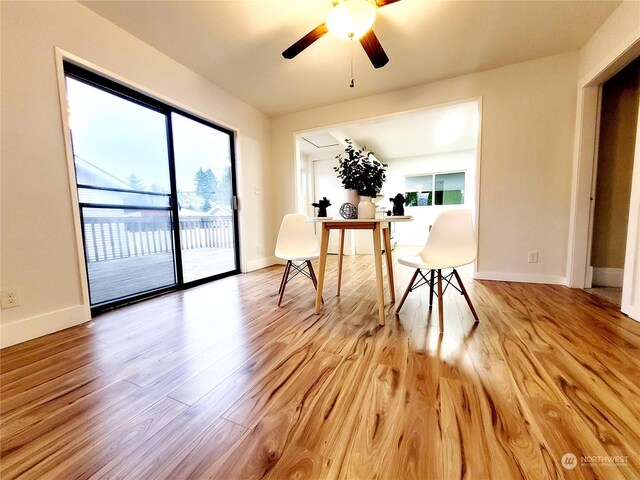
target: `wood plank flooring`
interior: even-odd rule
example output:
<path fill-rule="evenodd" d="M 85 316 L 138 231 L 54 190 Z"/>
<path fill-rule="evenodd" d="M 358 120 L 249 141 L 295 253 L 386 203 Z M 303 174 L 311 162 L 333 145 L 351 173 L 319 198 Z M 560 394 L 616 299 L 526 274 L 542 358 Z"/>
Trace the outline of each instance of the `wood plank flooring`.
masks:
<path fill-rule="evenodd" d="M 640 473 L 640 325 L 614 310 L 611 304 L 585 292 L 557 286 L 465 280 L 481 321 L 476 327 L 463 297 L 451 289 L 444 296 L 445 335 L 438 335 L 437 307 L 430 311 L 426 287 L 410 294 L 399 316 L 387 304 L 387 326 L 378 325 L 372 256 L 345 257 L 341 297 L 335 297 L 337 257 L 329 257 L 323 315 L 315 315 L 312 282 L 300 277 L 288 284 L 282 309 L 277 307 L 277 292 L 283 267 L 272 267 L 151 300 L 104 314 L 90 323 L 5 349 L 0 353 L 1 479 L 255 479 L 259 478 L 422 479 L 639 479 Z M 396 264 L 396 285 L 401 292 L 413 271 Z"/>

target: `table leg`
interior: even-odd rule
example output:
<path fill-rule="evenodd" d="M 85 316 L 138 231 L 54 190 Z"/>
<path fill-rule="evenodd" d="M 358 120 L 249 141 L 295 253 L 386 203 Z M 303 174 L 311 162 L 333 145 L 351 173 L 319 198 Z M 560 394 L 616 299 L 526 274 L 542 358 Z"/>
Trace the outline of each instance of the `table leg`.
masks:
<path fill-rule="evenodd" d="M 345 234 L 345 229 L 340 229 L 339 251 L 338 252 L 338 268 L 337 291 L 337 296 L 340 296 L 341 290 L 342 273 L 343 257 L 344 244 Z"/>
<path fill-rule="evenodd" d="M 318 277 L 318 282 L 316 296 L 315 313 L 320 315 L 322 307 L 322 294 L 324 282 L 329 238 L 329 229 L 323 222 L 322 227 L 320 253 Z"/>
<path fill-rule="evenodd" d="M 387 266 L 388 279 L 391 303 L 395 303 L 395 291 L 393 269 L 393 263 L 391 247 L 390 234 L 390 226 L 387 226 L 387 228 L 383 228 L 383 234 L 385 246 L 385 250 Z"/>
<path fill-rule="evenodd" d="M 434 290 L 435 286 L 434 281 L 435 276 L 433 268 L 430 272 L 430 289 L 429 304 L 429 308 L 432 308 Z"/>
<path fill-rule="evenodd" d="M 373 232 L 374 255 L 375 261 L 376 277 L 377 283 L 377 299 L 379 311 L 379 322 L 381 325 L 385 325 L 384 298 L 384 288 L 382 270 L 382 262 L 381 255 L 382 257 L 380 223 L 376 223 L 375 222 Z"/>
<path fill-rule="evenodd" d="M 441 269 L 438 269 L 437 274 L 437 283 L 438 305 L 439 327 L 439 332 L 442 336 L 444 330 L 443 315 L 444 315 L 443 308 L 443 300 L 442 277 L 442 273 Z"/>

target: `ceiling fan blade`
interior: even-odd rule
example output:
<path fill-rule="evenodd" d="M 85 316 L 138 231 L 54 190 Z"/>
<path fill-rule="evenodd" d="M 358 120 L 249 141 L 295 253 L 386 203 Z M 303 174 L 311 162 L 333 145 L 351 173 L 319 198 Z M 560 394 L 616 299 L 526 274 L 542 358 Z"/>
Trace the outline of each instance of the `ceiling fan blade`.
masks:
<path fill-rule="evenodd" d="M 287 59 L 292 59 L 317 40 L 327 33 L 328 29 L 324 22 L 317 27 L 292 45 L 288 48 L 282 53 L 283 57 Z"/>
<path fill-rule="evenodd" d="M 384 66 L 388 63 L 389 59 L 379 41 L 373 31 L 374 30 L 370 30 L 360 38 L 360 42 L 374 67 L 376 68 L 380 68 Z"/>
<path fill-rule="evenodd" d="M 376 0 L 376 4 L 378 7 L 382 7 L 399 1 L 401 0 Z"/>

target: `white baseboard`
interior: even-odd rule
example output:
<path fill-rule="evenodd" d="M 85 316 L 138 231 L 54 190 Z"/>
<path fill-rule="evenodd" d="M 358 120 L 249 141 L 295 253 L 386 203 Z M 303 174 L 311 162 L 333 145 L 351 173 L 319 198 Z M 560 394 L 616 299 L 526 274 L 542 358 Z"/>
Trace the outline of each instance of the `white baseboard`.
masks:
<path fill-rule="evenodd" d="M 244 273 L 250 272 L 256 270 L 280 263 L 280 260 L 274 256 L 266 257 L 246 262 L 245 266 Z"/>
<path fill-rule="evenodd" d="M 623 274 L 624 270 L 621 268 L 611 268 L 593 267 L 593 273 L 592 286 L 618 287 L 622 287 L 623 283 Z"/>
<path fill-rule="evenodd" d="M 474 276 L 475 279 L 488 280 L 505 281 L 527 283 L 554 284 L 563 285 L 567 285 L 567 278 L 559 275 L 533 274 L 512 273 L 500 272 L 490 272 L 478 271 Z"/>
<path fill-rule="evenodd" d="M 0 330 L 0 349 L 20 343 L 52 333 L 87 322 L 92 319 L 89 307 L 85 305 L 78 305 L 72 307 L 32 317 L 1 325 Z"/>

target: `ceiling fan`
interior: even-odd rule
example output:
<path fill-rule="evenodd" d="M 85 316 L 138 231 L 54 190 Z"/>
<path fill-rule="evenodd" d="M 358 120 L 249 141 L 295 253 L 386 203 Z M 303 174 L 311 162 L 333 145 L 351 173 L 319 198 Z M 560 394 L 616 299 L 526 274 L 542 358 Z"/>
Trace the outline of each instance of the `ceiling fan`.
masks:
<path fill-rule="evenodd" d="M 334 8 L 328 15 L 327 20 L 311 31 L 284 51 L 282 54 L 285 59 L 292 59 L 328 32 L 342 38 L 353 40 L 358 39 L 374 67 L 380 68 L 386 65 L 389 59 L 376 36 L 371 28 L 375 19 L 376 9 L 394 3 L 401 0 L 341 0 L 334 3 Z"/>

